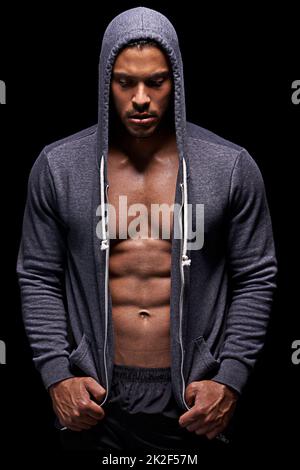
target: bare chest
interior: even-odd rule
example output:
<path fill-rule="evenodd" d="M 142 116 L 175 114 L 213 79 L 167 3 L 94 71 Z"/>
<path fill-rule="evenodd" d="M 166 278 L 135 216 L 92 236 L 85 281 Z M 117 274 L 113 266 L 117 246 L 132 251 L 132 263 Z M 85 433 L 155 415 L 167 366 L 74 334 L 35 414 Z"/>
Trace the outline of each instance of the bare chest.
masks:
<path fill-rule="evenodd" d="M 115 161 L 108 159 L 108 172 L 109 188 L 108 192 L 109 210 L 109 230 L 111 234 L 115 234 L 115 238 L 125 238 L 119 235 L 126 230 L 127 236 L 131 235 L 131 238 L 142 238 L 146 236 L 151 237 L 156 233 L 155 238 L 163 238 L 162 229 L 172 232 L 173 226 L 173 218 L 176 184 L 178 169 L 178 158 L 176 153 L 163 160 L 158 161 L 141 170 L 125 161 Z"/>

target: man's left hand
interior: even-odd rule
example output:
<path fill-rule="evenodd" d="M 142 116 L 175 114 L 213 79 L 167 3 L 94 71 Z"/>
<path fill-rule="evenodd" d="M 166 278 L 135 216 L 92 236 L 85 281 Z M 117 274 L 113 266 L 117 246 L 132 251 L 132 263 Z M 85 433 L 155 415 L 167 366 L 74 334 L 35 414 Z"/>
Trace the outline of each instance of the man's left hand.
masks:
<path fill-rule="evenodd" d="M 226 428 L 233 414 L 239 394 L 231 388 L 220 383 L 209 380 L 191 382 L 187 387 L 185 393 L 185 398 L 188 405 L 192 408 L 182 415 L 179 420 L 179 424 L 190 432 L 194 432 L 198 435 L 206 435 L 208 439 L 213 439 Z"/>

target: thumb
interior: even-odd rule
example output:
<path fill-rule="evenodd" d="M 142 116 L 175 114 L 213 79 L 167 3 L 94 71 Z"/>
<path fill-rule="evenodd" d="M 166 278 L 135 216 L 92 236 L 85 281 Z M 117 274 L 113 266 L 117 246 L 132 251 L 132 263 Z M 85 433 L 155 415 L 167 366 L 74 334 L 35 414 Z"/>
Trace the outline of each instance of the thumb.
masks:
<path fill-rule="evenodd" d="M 190 383 L 187 387 L 185 391 L 185 399 L 187 404 L 191 407 L 194 403 L 196 393 L 196 389 L 193 384 L 194 383 Z"/>
<path fill-rule="evenodd" d="M 104 396 L 105 396 L 106 390 L 95 380 L 91 377 L 90 377 L 85 380 L 85 386 L 88 392 L 90 392 L 94 398 L 98 401 L 101 401 Z"/>

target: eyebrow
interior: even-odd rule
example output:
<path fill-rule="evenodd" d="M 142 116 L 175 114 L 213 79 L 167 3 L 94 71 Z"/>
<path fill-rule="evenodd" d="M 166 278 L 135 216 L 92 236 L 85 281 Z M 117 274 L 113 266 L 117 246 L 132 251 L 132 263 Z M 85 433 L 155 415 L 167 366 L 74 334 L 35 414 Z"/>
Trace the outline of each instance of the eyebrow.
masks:
<path fill-rule="evenodd" d="M 154 80 L 160 78 L 167 78 L 171 75 L 169 71 L 163 71 L 159 72 L 156 72 L 147 76 L 146 79 L 147 80 Z M 126 72 L 112 72 L 113 78 L 123 78 L 137 80 L 139 79 L 139 77 L 125 73 Z"/>

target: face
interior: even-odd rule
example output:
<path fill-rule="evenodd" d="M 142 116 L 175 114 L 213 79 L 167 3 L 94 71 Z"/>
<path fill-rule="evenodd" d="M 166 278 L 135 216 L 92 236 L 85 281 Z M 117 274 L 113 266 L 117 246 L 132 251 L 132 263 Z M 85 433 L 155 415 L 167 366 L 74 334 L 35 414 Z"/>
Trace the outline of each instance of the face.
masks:
<path fill-rule="evenodd" d="M 150 136 L 154 133 L 162 119 L 169 105 L 172 92 L 172 71 L 164 54 L 159 48 L 151 46 L 147 46 L 142 48 L 134 47 L 130 47 L 126 48 L 118 55 L 113 68 L 111 86 L 112 97 L 117 113 L 127 130 L 132 136 L 144 138 Z"/>

